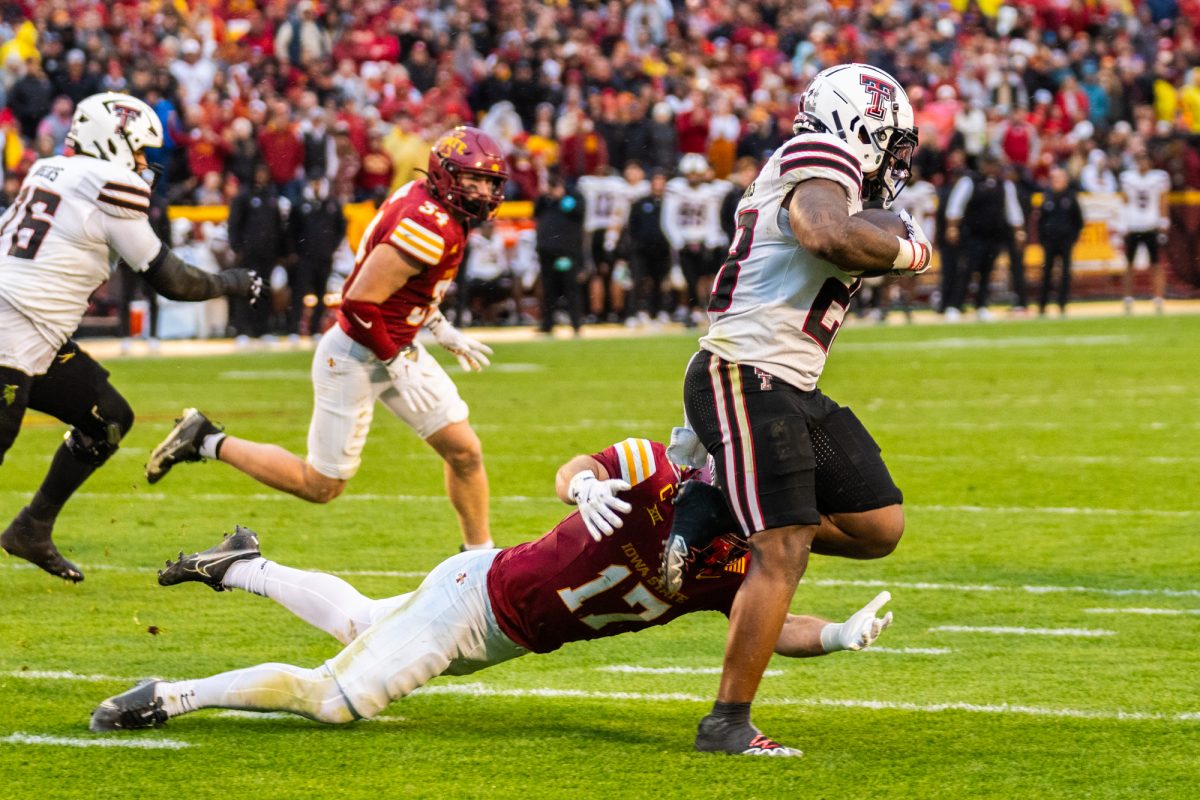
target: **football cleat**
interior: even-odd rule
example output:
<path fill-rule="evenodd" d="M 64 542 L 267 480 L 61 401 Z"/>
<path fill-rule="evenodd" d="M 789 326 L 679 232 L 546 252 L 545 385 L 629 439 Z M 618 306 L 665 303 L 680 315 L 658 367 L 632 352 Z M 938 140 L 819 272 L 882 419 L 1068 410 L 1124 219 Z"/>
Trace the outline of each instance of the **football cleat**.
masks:
<path fill-rule="evenodd" d="M 698 480 L 690 480 L 683 483 L 675 500 L 672 526 L 664 547 L 661 566 L 662 576 L 666 590 L 673 593 L 680 591 L 687 573 L 696 560 L 697 555 L 723 534 L 740 530 L 730 513 L 722 492 L 716 487 Z"/>
<path fill-rule="evenodd" d="M 77 566 L 62 556 L 52 540 L 53 524 L 37 520 L 31 516 L 29 508 L 24 507 L 0 536 L 0 546 L 9 554 L 27 560 L 50 574 L 77 583 L 84 579 L 83 573 Z"/>
<path fill-rule="evenodd" d="M 223 428 L 213 423 L 203 414 L 193 407 L 183 410 L 183 416 L 176 420 L 176 425 L 167 436 L 152 452 L 145 468 L 145 474 L 150 484 L 156 483 L 164 477 L 175 464 L 186 462 L 196 462 L 204 460 L 200 454 L 200 447 L 205 437 L 209 435 L 222 432 Z"/>
<path fill-rule="evenodd" d="M 168 719 L 168 715 L 163 708 L 163 699 L 156 696 L 156 688 L 160 682 L 152 680 L 143 682 L 125 692 L 102 701 L 92 713 L 89 728 L 92 732 L 103 732 L 161 727 Z"/>
<path fill-rule="evenodd" d="M 695 750 L 703 752 L 711 752 L 738 755 L 784 757 L 798 757 L 803 755 L 801 750 L 784 746 L 763 734 L 753 725 L 747 722 L 730 722 L 710 714 L 700 721 L 695 742 Z"/>
<path fill-rule="evenodd" d="M 217 591 L 225 591 L 222 581 L 230 565 L 239 561 L 260 557 L 260 546 L 257 534 L 252 529 L 236 525 L 234 534 L 226 534 L 221 542 L 206 550 L 188 555 L 180 552 L 178 560 L 174 562 L 168 560 L 164 569 L 158 572 L 158 583 L 164 587 L 191 581 L 204 583 Z"/>

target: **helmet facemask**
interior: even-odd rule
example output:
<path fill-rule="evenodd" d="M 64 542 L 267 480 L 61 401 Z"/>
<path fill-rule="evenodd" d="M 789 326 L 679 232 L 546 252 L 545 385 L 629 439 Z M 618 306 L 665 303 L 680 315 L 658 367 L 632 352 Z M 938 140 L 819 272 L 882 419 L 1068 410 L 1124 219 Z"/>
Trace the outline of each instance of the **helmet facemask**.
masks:
<path fill-rule="evenodd" d="M 883 153 L 883 159 L 878 169 L 869 176 L 864 176 L 863 195 L 864 201 L 881 201 L 885 208 L 889 208 L 906 186 L 911 174 L 912 163 L 918 142 L 918 133 L 915 126 L 911 129 L 889 126 L 875 130 L 873 137 L 876 149 Z M 870 136 L 862 129 L 862 136 Z"/>

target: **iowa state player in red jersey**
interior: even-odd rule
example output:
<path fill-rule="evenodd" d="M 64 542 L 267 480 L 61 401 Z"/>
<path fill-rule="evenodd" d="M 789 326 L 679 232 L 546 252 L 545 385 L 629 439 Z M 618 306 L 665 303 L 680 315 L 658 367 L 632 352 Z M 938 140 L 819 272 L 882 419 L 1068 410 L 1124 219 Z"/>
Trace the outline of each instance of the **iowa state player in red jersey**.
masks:
<path fill-rule="evenodd" d="M 386 200 L 364 233 L 353 270 L 345 284 L 337 325 L 322 338 L 313 359 L 314 409 L 309 431 L 307 461 L 278 446 L 228 436 L 196 409 L 188 409 L 171 433 L 152 453 L 146 471 L 151 484 L 160 480 L 175 463 L 211 458 L 226 462 L 262 483 L 313 502 L 324 503 L 337 497 L 358 468 L 377 399 L 426 441 L 444 458 L 447 493 L 458 515 L 466 548 L 492 548 L 488 518 L 488 484 L 479 440 L 468 421 L 468 408 L 448 374 L 415 338 L 423 326 L 468 369 L 477 371 L 489 364 L 491 349 L 450 325 L 437 308 L 461 265 L 469 225 L 490 219 L 501 202 L 507 167 L 498 145 L 478 128 L 458 127 L 444 134 L 431 149 L 427 178 L 407 183 Z"/>
<path fill-rule="evenodd" d="M 91 720 L 93 731 L 159 726 L 172 716 L 208 707 L 288 711 L 332 724 L 372 717 L 393 701 L 438 676 L 468 674 L 530 652 L 548 653 L 568 642 L 605 637 L 667 623 L 684 614 L 708 609 L 727 614 L 746 571 L 746 549 L 734 537 L 721 535 L 693 562 L 678 591 L 667 592 L 659 575 L 659 558 L 674 516 L 673 498 L 689 472 L 669 462 L 663 445 L 643 439 L 627 439 L 597 454 L 576 456 L 557 471 L 558 497 L 579 507 L 542 538 L 507 549 L 459 553 L 435 568 L 414 592 L 382 600 L 367 599 L 339 577 L 289 568 L 261 557 L 257 535 L 243 527 L 208 551 L 183 557 L 158 574 L 164 586 L 195 580 L 217 589 L 236 588 L 269 597 L 348 647 L 314 670 L 269 663 L 198 680 L 148 682 L 100 703 Z M 885 591 L 843 623 L 834 623 L 811 616 L 789 615 L 775 647 L 782 656 L 805 657 L 868 647 L 891 621 L 891 614 L 875 617 L 889 596 Z M 731 531 L 736 527 L 719 492 L 696 479 L 688 482 L 686 490 L 709 489 L 700 496 L 716 502 L 705 513 L 715 531 Z M 759 734 L 744 751 L 754 755 L 800 755 Z"/>

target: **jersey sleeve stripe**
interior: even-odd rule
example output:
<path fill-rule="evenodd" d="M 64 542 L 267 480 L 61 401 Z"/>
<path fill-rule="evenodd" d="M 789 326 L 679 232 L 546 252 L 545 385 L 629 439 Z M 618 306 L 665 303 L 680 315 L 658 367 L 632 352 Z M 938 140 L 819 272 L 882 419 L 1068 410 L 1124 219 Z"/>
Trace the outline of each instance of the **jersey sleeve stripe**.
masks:
<path fill-rule="evenodd" d="M 444 238 L 409 218 L 400 220 L 398 228 L 403 228 L 407 234 L 424 240 L 431 245 L 439 248 L 444 247 Z"/>
<path fill-rule="evenodd" d="M 106 182 L 102 188 L 108 190 L 127 193 L 140 196 L 149 199 L 151 195 L 149 191 L 135 186 L 113 182 Z"/>
<path fill-rule="evenodd" d="M 426 240 L 411 235 L 402 231 L 398 230 L 393 232 L 391 239 L 397 242 L 404 242 L 428 253 L 428 255 L 438 261 L 443 253 L 443 247 L 431 244 Z"/>
<path fill-rule="evenodd" d="M 780 164 L 780 175 L 801 168 L 827 168 L 841 173 L 847 177 L 857 186 L 861 186 L 861 174 L 858 170 L 852 169 L 844 163 L 832 158 L 813 156 L 801 156 Z"/>
<path fill-rule="evenodd" d="M 852 153 L 840 146 L 821 142 L 800 142 L 785 148 L 781 154 L 781 160 L 785 160 L 792 156 L 804 154 L 820 154 L 836 156 L 845 160 L 847 164 L 857 169 L 861 170 L 859 163 Z"/>
<path fill-rule="evenodd" d="M 436 265 L 440 260 L 440 255 L 435 255 L 426 247 L 419 245 L 408 239 L 393 235 L 388 239 L 392 244 L 398 248 L 408 253 L 424 264 L 431 266 Z"/>
<path fill-rule="evenodd" d="M 141 203 L 125 200 L 102 193 L 98 195 L 98 200 L 117 207 L 144 212 L 148 214 L 149 207 L 149 203 Z"/>
<path fill-rule="evenodd" d="M 652 452 L 650 442 L 644 439 L 635 440 L 638 451 L 643 479 L 649 478 L 655 472 L 655 463 Z"/>

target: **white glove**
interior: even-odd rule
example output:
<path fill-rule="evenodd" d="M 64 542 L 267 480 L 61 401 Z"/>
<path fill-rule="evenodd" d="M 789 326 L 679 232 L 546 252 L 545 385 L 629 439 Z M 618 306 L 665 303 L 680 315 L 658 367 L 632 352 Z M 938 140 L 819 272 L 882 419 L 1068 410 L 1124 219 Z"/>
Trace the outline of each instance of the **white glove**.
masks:
<path fill-rule="evenodd" d="M 891 611 L 881 618 L 877 618 L 876 614 L 891 598 L 890 592 L 883 591 L 865 606 L 843 623 L 829 623 L 821 629 L 820 640 L 824 652 L 829 653 L 841 650 L 860 650 L 869 647 L 892 622 L 893 617 Z"/>
<path fill-rule="evenodd" d="M 432 409 L 437 398 L 432 388 L 426 384 L 416 358 L 408 357 L 420 352 L 410 350 L 406 348 L 390 360 L 384 363 L 394 386 L 407 406 L 416 413 L 424 413 Z"/>
<path fill-rule="evenodd" d="M 623 522 L 617 512 L 627 513 L 632 510 L 631 504 L 617 497 L 615 493 L 631 489 L 630 484 L 621 479 L 598 480 L 590 470 L 582 470 L 571 478 L 568 488 L 568 495 L 576 504 L 587 529 L 594 540 L 598 542 L 606 535 L 611 535 L 616 528 L 622 527 Z"/>
<path fill-rule="evenodd" d="M 899 210 L 898 215 L 904 224 L 908 232 L 907 240 L 897 237 L 900 243 L 900 249 L 893 266 L 901 274 L 920 274 L 929 269 L 931 263 L 932 245 L 921 227 L 906 210 Z"/>
<path fill-rule="evenodd" d="M 691 429 L 687 427 L 673 427 L 669 444 L 666 450 L 666 454 L 671 463 L 696 469 L 701 469 L 707 464 L 708 454 L 697 434 Z"/>
<path fill-rule="evenodd" d="M 489 356 L 494 353 L 491 348 L 475 339 L 464 334 L 448 322 L 440 312 L 435 312 L 425 325 L 442 347 L 455 355 L 463 369 L 467 371 L 479 371 L 490 364 Z"/>

